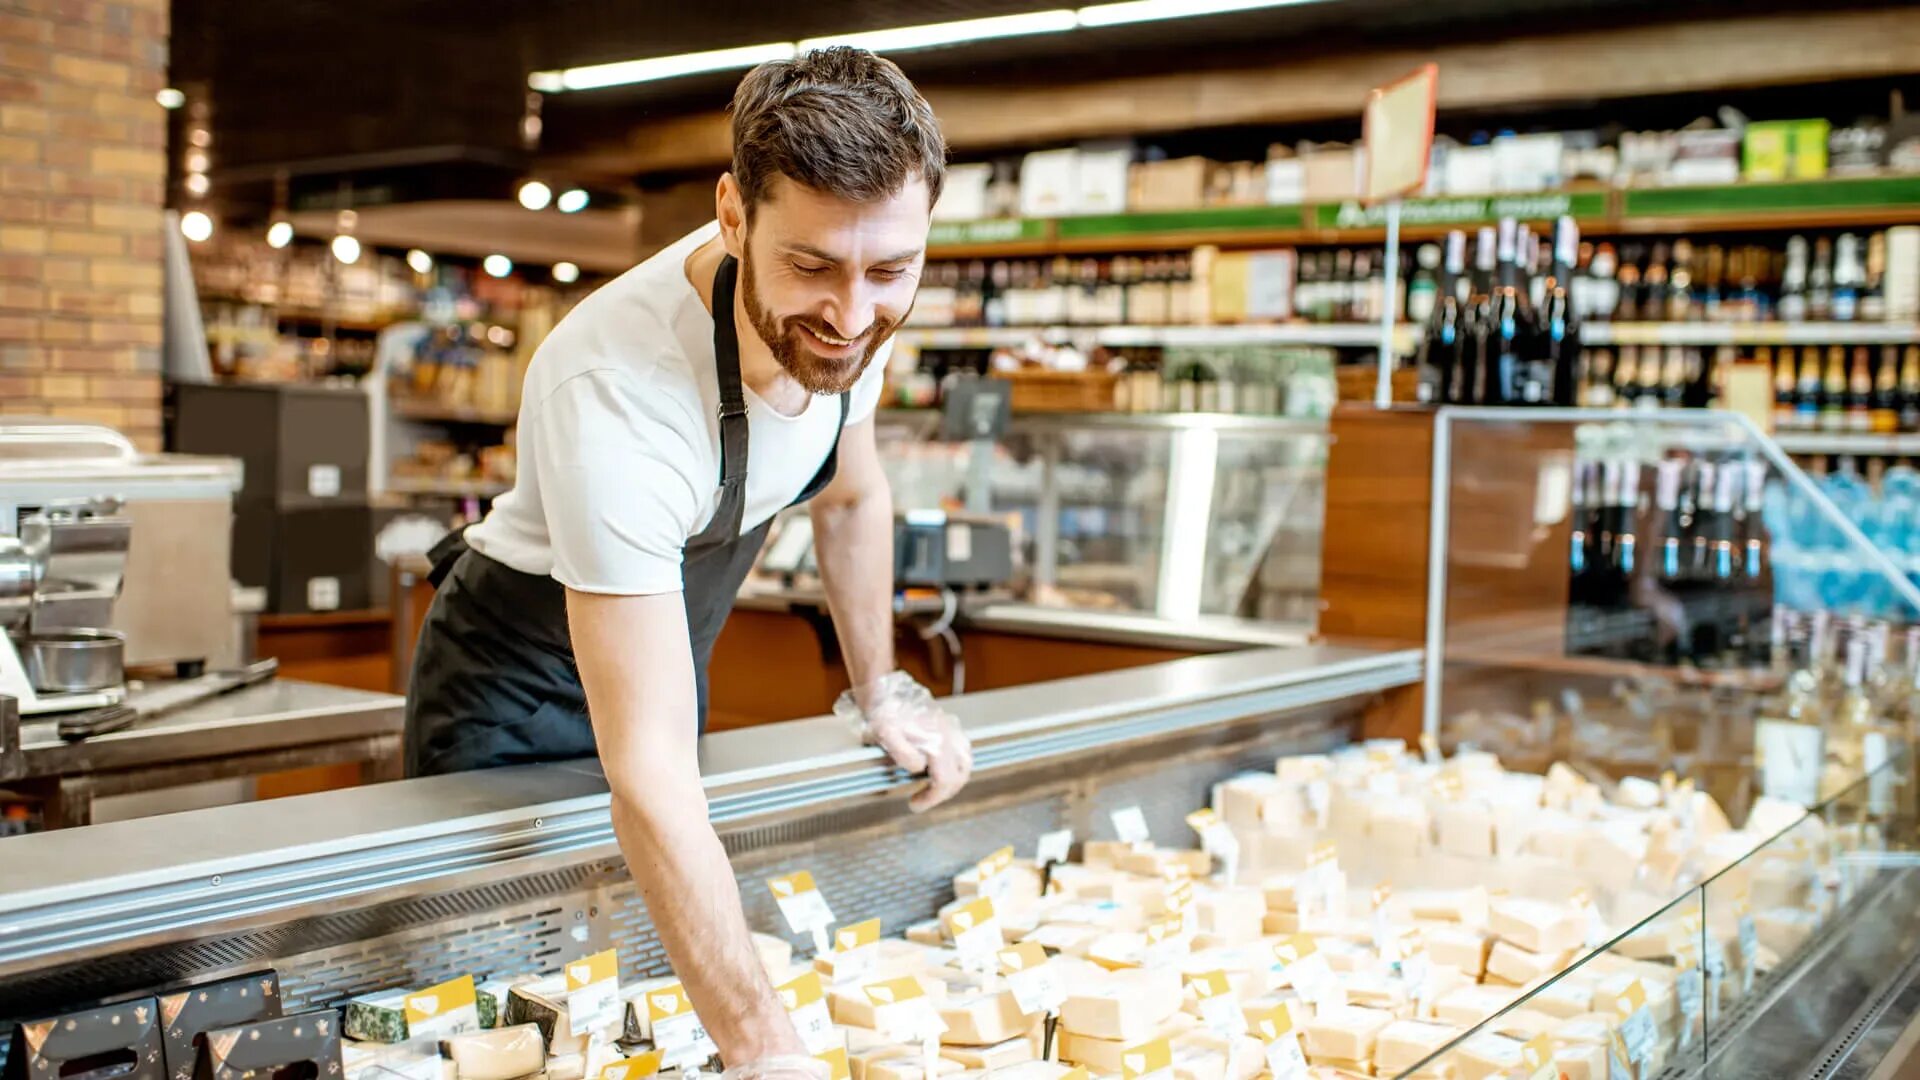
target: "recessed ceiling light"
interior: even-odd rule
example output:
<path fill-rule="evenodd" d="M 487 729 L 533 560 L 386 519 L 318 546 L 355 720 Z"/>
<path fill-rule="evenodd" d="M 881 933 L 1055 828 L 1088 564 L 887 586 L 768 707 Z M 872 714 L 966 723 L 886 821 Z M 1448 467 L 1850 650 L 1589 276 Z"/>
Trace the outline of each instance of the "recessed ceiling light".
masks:
<path fill-rule="evenodd" d="M 202 211 L 194 210 L 183 215 L 180 221 L 180 228 L 183 234 L 188 240 L 198 243 L 210 238 L 214 230 L 214 224 L 209 215 Z"/>
<path fill-rule="evenodd" d="M 517 193 L 518 200 L 523 207 L 532 211 L 544 210 L 552 200 L 552 191 L 546 184 L 537 180 L 529 180 L 521 185 Z"/>
<path fill-rule="evenodd" d="M 564 284 L 570 284 L 576 282 L 579 277 L 579 269 L 575 263 L 563 261 L 554 265 L 552 269 L 552 275 L 555 281 Z"/>
<path fill-rule="evenodd" d="M 483 261 L 483 267 L 486 273 L 495 278 L 503 278 L 512 272 L 513 266 L 512 261 L 505 255 L 496 253 L 487 256 Z"/>
<path fill-rule="evenodd" d="M 266 240 L 270 247 L 277 249 L 285 248 L 292 240 L 294 233 L 293 227 L 288 222 L 281 220 L 271 224 L 266 234 Z"/>
<path fill-rule="evenodd" d="M 590 195 L 585 189 L 573 188 L 561 193 L 556 200 L 556 206 L 563 213 L 575 213 L 585 208 L 590 203 Z"/>
<path fill-rule="evenodd" d="M 434 263 L 433 257 L 427 252 L 421 249 L 416 248 L 408 251 L 406 255 L 406 261 L 410 268 L 419 274 L 426 274 L 432 271 Z"/>
<path fill-rule="evenodd" d="M 341 234 L 335 236 L 331 243 L 331 250 L 336 259 L 345 264 L 354 264 L 361 255 L 361 246 L 357 239 L 350 235 Z"/>

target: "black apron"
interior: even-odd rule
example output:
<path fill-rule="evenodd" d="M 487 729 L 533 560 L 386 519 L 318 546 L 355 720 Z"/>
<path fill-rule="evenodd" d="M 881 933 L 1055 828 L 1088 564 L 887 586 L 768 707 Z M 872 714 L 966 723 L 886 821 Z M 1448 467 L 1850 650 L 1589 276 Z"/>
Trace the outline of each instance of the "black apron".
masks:
<path fill-rule="evenodd" d="M 564 586 L 550 577 L 523 573 L 468 547 L 462 531 L 451 534 L 433 549 L 431 581 L 437 588 L 416 644 L 406 710 L 407 772 L 414 776 L 593 756 L 596 748 L 568 630 Z M 696 678 L 698 721 L 704 732 L 708 699 L 708 667 L 713 645 L 762 546 L 770 522 L 741 534 L 750 439 L 733 314 L 737 267 L 732 256 L 724 256 L 713 280 L 714 346 L 719 393 L 720 486 L 716 509 L 705 530 L 686 542 L 683 555 L 683 594 Z M 832 480 L 837 467 L 837 436 L 821 467 L 794 503 L 810 500 Z M 844 428 L 850 402 L 839 394 L 840 426 Z"/>

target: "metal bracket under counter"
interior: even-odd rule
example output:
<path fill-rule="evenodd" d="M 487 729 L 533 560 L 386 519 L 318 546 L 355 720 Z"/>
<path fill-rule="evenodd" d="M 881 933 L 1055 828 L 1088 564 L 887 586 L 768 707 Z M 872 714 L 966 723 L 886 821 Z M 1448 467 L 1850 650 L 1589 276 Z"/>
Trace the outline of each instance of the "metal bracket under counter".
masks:
<path fill-rule="evenodd" d="M 124 956 L 137 949 L 172 976 L 207 960 L 193 943 L 236 934 L 260 949 L 286 945 L 286 934 L 269 928 L 305 920 L 303 941 L 368 932 L 359 913 L 379 904 L 407 908 L 399 924 L 445 923 L 453 912 L 441 898 L 455 892 L 498 902 L 512 883 L 618 870 L 605 786 L 593 762 L 583 762 L 422 779 L 0 841 L 8 888 L 0 897 L 0 977 L 41 971 L 48 980 L 89 959 Z M 1418 682 L 1419 653 L 1317 648 L 1239 652 L 948 699 L 975 744 L 976 775 L 966 795 L 935 815 L 909 820 L 898 803 L 913 781 L 831 717 L 706 736 L 700 754 L 712 816 L 737 858 L 754 844 L 812 836 L 795 823 L 826 820 L 822 840 L 873 827 L 911 828 L 901 839 L 911 845 L 943 827 L 977 844 L 965 816 L 993 812 L 994 800 L 1029 798 L 1035 785 L 1084 782 L 1100 761 L 1115 769 L 1122 758 L 1150 784 L 1167 773 L 1170 748 L 1235 733 L 1243 746 L 1289 739 L 1322 709 Z M 1162 829 L 1183 829 L 1178 815 L 1204 798 L 1206 779 L 1169 802 Z M 1270 723 L 1282 713 L 1300 717 L 1293 725 Z M 225 964 L 245 961 L 227 949 Z"/>
<path fill-rule="evenodd" d="M 315 766 L 359 763 L 366 781 L 398 779 L 401 774 L 405 699 L 397 696 L 281 679 L 202 702 L 121 731 L 70 743 L 56 735 L 57 717 L 31 718 L 21 725 L 20 765 L 11 776 L 0 770 L 9 785 L 44 800 L 43 815 L 48 830 L 91 824 L 95 799 Z"/>

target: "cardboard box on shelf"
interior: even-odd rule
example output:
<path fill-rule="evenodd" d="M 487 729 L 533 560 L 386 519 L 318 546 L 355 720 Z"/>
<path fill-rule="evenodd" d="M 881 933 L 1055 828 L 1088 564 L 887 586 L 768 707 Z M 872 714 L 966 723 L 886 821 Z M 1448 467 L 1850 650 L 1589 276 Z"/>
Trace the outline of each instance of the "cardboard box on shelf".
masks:
<path fill-rule="evenodd" d="M 1072 214 L 1102 214 L 1123 212 L 1128 209 L 1130 169 L 1135 151 L 1131 143 L 1087 143 L 1077 147 Z"/>
<path fill-rule="evenodd" d="M 1020 211 L 1023 217 L 1055 217 L 1073 213 L 1077 191 L 1078 149 L 1070 147 L 1029 153 L 1023 158 L 1020 173 Z"/>
<path fill-rule="evenodd" d="M 1303 196 L 1307 202 L 1335 202 L 1356 198 L 1360 193 L 1363 174 L 1363 147 L 1347 148 L 1320 148 L 1301 155 L 1304 168 Z"/>
<path fill-rule="evenodd" d="M 1129 176 L 1129 207 L 1137 211 L 1172 211 L 1196 209 L 1204 205 L 1210 178 L 1217 164 L 1203 157 L 1194 156 L 1168 160 L 1137 162 L 1131 168 Z"/>
<path fill-rule="evenodd" d="M 993 177 L 993 166 L 985 163 L 968 163 L 947 166 L 941 197 L 932 210 L 933 219 L 939 221 L 969 221 L 990 217 L 988 189 Z"/>
<path fill-rule="evenodd" d="M 1827 173 L 1830 123 L 1825 119 L 1754 121 L 1745 128 L 1743 143 L 1743 171 L 1745 179 L 1751 181 L 1823 178 Z"/>

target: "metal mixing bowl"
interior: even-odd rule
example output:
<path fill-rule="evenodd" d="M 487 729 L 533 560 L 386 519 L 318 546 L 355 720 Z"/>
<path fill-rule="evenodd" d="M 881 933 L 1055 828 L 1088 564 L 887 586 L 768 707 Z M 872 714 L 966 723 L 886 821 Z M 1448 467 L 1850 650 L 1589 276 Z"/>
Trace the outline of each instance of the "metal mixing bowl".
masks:
<path fill-rule="evenodd" d="M 78 629 L 14 636 L 13 640 L 18 650 L 29 681 L 38 693 L 72 693 L 101 691 L 124 683 L 124 635 L 116 631 L 100 629 Z"/>

